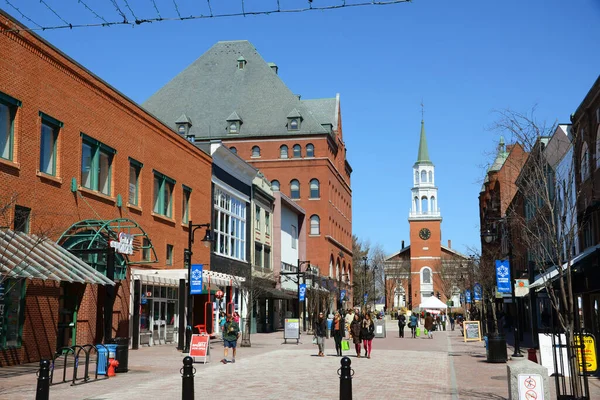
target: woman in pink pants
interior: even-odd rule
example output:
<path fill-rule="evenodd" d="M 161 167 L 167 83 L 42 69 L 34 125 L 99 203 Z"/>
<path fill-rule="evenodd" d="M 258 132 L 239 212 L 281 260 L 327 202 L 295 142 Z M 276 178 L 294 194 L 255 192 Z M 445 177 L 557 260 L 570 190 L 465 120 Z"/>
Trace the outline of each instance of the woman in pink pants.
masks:
<path fill-rule="evenodd" d="M 363 343 L 366 357 L 370 358 L 372 346 L 372 341 L 374 337 L 374 323 L 369 313 L 365 313 L 364 320 L 363 318 L 361 329 L 361 339 Z"/>

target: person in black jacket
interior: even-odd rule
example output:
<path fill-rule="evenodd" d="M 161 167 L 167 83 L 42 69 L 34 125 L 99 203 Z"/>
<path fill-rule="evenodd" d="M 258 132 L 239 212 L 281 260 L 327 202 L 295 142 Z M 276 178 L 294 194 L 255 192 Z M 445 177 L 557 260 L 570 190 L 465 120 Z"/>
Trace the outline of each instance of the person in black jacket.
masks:
<path fill-rule="evenodd" d="M 370 314 L 367 312 L 364 317 L 361 328 L 361 339 L 364 345 L 365 355 L 368 358 L 370 358 L 372 346 L 372 341 L 374 337 L 374 323 L 372 319 Z"/>
<path fill-rule="evenodd" d="M 318 356 L 324 357 L 324 348 L 326 332 L 327 328 L 326 323 L 323 312 L 320 312 L 318 317 L 314 325 L 314 334 L 316 338 L 319 351 Z"/>
<path fill-rule="evenodd" d="M 332 332 L 335 342 L 337 356 L 342 356 L 342 347 L 341 342 L 345 335 L 345 321 L 337 311 L 335 315 L 333 321 Z"/>
<path fill-rule="evenodd" d="M 404 338 L 404 330 L 406 323 L 406 318 L 404 314 L 399 312 L 398 317 L 399 337 L 402 338 Z"/>

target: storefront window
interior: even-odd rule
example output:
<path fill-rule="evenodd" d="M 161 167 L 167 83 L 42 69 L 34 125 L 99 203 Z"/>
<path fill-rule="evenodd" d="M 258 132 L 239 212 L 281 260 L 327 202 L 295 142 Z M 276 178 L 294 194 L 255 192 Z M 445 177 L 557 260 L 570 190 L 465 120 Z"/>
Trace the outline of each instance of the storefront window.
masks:
<path fill-rule="evenodd" d="M 8 279 L 0 283 L 0 348 L 8 348 L 21 346 L 21 337 L 24 320 L 24 305 L 25 285 L 23 280 Z"/>

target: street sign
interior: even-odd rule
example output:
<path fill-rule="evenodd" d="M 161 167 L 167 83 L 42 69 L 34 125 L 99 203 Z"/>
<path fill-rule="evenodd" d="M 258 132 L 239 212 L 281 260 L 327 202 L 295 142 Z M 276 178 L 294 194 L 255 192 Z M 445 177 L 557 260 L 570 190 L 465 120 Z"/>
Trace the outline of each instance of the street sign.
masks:
<path fill-rule="evenodd" d="M 189 356 L 194 358 L 199 357 L 204 358 L 203 362 L 205 363 L 208 361 L 208 357 L 210 352 L 209 343 L 210 336 L 207 335 L 193 334 L 191 340 Z"/>
<path fill-rule="evenodd" d="M 498 292 L 503 293 L 511 293 L 511 286 L 510 265 L 508 260 L 496 260 L 496 277 Z"/>
<path fill-rule="evenodd" d="M 519 297 L 523 297 L 529 294 L 529 280 L 527 279 L 515 279 L 515 296 Z"/>
<path fill-rule="evenodd" d="M 538 374 L 518 374 L 518 386 L 519 400 L 544 400 L 544 393 L 542 376 Z"/>
<path fill-rule="evenodd" d="M 189 277 L 190 289 L 190 294 L 202 294 L 203 276 L 203 264 L 191 264 L 191 276 Z"/>
<path fill-rule="evenodd" d="M 299 287 L 299 301 L 301 302 L 305 300 L 306 290 L 306 284 L 300 284 Z"/>

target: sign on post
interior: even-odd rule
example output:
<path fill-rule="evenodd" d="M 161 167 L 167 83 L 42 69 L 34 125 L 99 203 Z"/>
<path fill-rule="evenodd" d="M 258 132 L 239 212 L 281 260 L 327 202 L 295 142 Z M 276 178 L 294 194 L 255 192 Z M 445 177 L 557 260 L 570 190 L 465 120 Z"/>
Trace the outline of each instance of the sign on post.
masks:
<path fill-rule="evenodd" d="M 463 321 L 464 331 L 464 342 L 473 341 L 482 341 L 481 336 L 480 321 Z"/>
<path fill-rule="evenodd" d="M 582 357 L 582 352 L 585 360 L 585 373 L 595 373 L 597 370 L 597 363 L 596 354 L 595 337 L 592 335 L 586 334 L 582 335 L 583 339 L 583 346 L 577 353 L 577 358 L 580 372 L 583 372 L 584 368 Z M 574 345 L 579 346 L 580 344 L 580 339 L 579 335 L 574 335 Z"/>
<path fill-rule="evenodd" d="M 340 293 L 340 300 L 343 301 L 345 299 L 346 295 L 346 290 L 341 290 Z"/>
<path fill-rule="evenodd" d="M 529 294 L 529 280 L 527 279 L 515 279 L 515 296 L 519 297 L 523 297 Z"/>
<path fill-rule="evenodd" d="M 202 281 L 203 273 L 203 264 L 191 264 L 191 276 L 189 277 L 190 289 L 190 294 L 201 294 L 202 290 L 203 280 Z"/>
<path fill-rule="evenodd" d="M 192 334 L 189 356 L 195 359 L 196 357 L 203 358 L 202 362 L 204 363 L 208 362 L 208 358 L 210 354 L 209 340 L 210 338 L 208 335 Z"/>
<path fill-rule="evenodd" d="M 300 284 L 299 287 L 299 301 L 301 302 L 305 300 L 306 292 L 306 284 Z"/>
<path fill-rule="evenodd" d="M 368 293 L 365 293 L 364 296 L 364 303 L 366 306 L 368 298 Z"/>
<path fill-rule="evenodd" d="M 475 283 L 473 288 L 474 300 L 477 301 L 481 301 L 482 299 L 482 288 L 481 284 L 477 283 Z"/>
<path fill-rule="evenodd" d="M 496 274 L 497 288 L 498 292 L 503 293 L 511 293 L 511 286 L 510 265 L 508 260 L 496 260 Z"/>
<path fill-rule="evenodd" d="M 284 324 L 284 343 L 287 343 L 288 339 L 292 340 L 296 340 L 296 344 L 299 344 L 300 330 L 300 322 L 299 318 L 293 319 L 286 318 Z"/>
<path fill-rule="evenodd" d="M 518 388 L 519 400 L 544 400 L 544 392 L 542 376 L 538 374 L 518 374 Z"/>
<path fill-rule="evenodd" d="M 471 293 L 469 289 L 468 289 L 466 290 L 465 291 L 465 295 L 466 303 L 471 303 Z"/>

